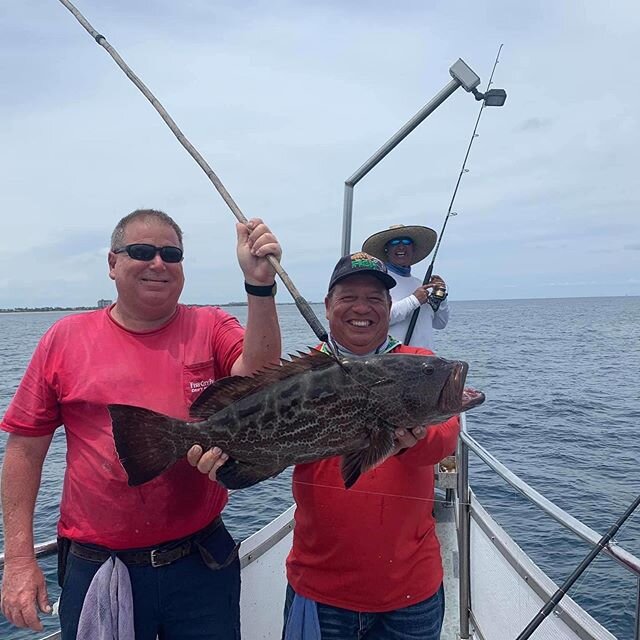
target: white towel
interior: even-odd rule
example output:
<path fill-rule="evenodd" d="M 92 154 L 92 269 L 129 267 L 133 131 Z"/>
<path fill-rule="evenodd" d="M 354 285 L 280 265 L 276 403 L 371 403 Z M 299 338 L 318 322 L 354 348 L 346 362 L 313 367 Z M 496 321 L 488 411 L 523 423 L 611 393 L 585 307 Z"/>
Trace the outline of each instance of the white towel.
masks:
<path fill-rule="evenodd" d="M 133 601 L 130 577 L 127 567 L 119 558 L 115 557 L 105 561 L 95 575 L 86 594 L 79 620 L 77 635 L 77 640 L 135 640 L 133 609 Z"/>

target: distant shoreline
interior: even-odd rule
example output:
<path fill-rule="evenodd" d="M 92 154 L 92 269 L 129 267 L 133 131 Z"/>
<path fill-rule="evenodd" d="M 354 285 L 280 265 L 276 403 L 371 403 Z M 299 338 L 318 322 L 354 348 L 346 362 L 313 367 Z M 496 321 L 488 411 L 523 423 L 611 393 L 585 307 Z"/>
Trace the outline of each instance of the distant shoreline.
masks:
<path fill-rule="evenodd" d="M 503 302 L 531 300 L 559 300 L 582 299 L 623 298 L 633 298 L 640 297 L 636 294 L 625 294 L 627 295 L 609 296 L 576 296 L 544 298 L 509 298 L 491 299 L 455 300 L 451 302 Z M 92 311 L 97 310 L 102 307 L 90 306 L 81 306 L 79 307 L 63 307 L 7 308 L 0 308 L 0 314 L 34 312 L 80 311 Z M 181 303 L 186 306 L 199 307 L 211 306 L 214 307 L 243 307 L 247 306 L 247 301 L 241 302 L 235 302 L 198 304 L 196 303 Z M 277 306 L 282 306 L 295 305 L 295 302 L 277 302 Z M 323 304 L 323 302 L 308 301 L 309 304 Z"/>
<path fill-rule="evenodd" d="M 88 306 L 82 306 L 80 307 L 51 307 L 19 308 L 0 308 L 0 314 L 19 313 L 34 313 L 66 311 L 94 311 L 104 307 Z M 212 306 L 213 307 L 240 307 L 247 306 L 247 301 L 242 302 L 214 303 L 201 304 L 185 303 L 185 306 L 198 307 Z M 282 303 L 278 302 L 278 306 L 290 305 L 294 305 L 294 302 L 286 302 Z M 309 304 L 317 304 L 314 301 Z"/>

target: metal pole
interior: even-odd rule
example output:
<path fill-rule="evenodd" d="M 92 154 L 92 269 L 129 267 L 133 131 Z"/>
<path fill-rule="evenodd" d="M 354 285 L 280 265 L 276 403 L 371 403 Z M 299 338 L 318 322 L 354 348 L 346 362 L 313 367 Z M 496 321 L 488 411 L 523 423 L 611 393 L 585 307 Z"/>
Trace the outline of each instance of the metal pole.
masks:
<path fill-rule="evenodd" d="M 634 640 L 640 640 L 640 576 L 637 581 L 636 606 L 636 610 L 634 630 Z"/>
<path fill-rule="evenodd" d="M 417 113 L 395 134 L 385 143 L 350 177 L 345 182 L 343 217 L 343 229 L 341 255 L 350 254 L 353 199 L 353 187 L 423 121 L 429 115 L 459 88 L 462 84 L 458 79 L 454 78 L 430 101 Z"/>
<path fill-rule="evenodd" d="M 469 638 L 471 600 L 470 599 L 470 502 L 469 479 L 469 450 L 467 445 L 461 437 L 458 444 L 458 474 L 459 526 L 458 543 L 460 560 L 459 565 L 459 607 L 460 629 L 460 639 L 465 640 Z M 466 432 L 466 421 L 464 414 L 460 416 L 462 430 Z"/>
<path fill-rule="evenodd" d="M 343 223 L 341 247 L 341 254 L 342 256 L 350 254 L 350 243 L 352 228 L 353 195 L 354 188 L 351 184 L 345 183 L 343 213 Z"/>

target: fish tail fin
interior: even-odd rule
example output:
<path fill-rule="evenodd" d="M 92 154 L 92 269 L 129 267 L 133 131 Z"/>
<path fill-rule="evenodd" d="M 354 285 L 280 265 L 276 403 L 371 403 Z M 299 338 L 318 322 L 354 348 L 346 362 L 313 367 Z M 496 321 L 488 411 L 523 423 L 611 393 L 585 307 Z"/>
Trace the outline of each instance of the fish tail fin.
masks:
<path fill-rule="evenodd" d="M 186 454 L 189 446 L 185 437 L 185 427 L 187 423 L 144 408 L 127 405 L 112 404 L 107 406 L 111 416 L 114 440 L 119 459 L 127 474 L 129 486 L 137 486 L 155 478 Z"/>

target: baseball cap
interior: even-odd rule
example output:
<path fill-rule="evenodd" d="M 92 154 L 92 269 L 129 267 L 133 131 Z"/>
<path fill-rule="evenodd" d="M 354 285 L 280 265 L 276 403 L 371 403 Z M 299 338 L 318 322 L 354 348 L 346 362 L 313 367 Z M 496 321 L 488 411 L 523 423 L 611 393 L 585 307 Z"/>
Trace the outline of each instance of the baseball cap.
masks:
<path fill-rule="evenodd" d="M 328 289 L 331 290 L 336 283 L 352 275 L 369 274 L 375 277 L 382 282 L 388 290 L 396 286 L 396 281 L 392 276 L 388 274 L 385 263 L 381 260 L 367 253 L 361 251 L 349 255 L 343 256 L 338 262 L 335 267 L 330 280 Z"/>

